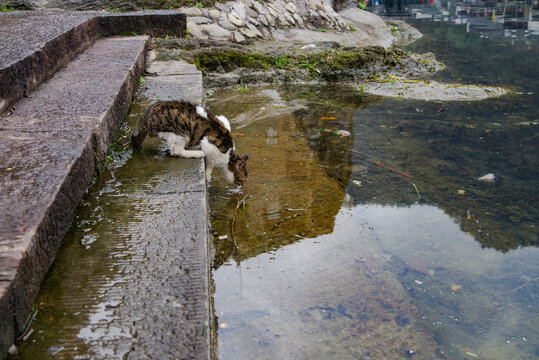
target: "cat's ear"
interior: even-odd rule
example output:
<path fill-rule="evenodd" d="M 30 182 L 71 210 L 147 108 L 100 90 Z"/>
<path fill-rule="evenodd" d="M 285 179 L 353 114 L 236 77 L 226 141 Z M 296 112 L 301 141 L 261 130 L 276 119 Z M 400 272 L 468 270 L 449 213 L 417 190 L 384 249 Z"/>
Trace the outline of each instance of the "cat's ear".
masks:
<path fill-rule="evenodd" d="M 247 161 L 249 157 L 247 154 L 245 154 L 240 157 L 244 160 L 242 161 Z"/>
<path fill-rule="evenodd" d="M 235 165 L 235 169 L 238 171 L 240 171 L 246 167 L 246 162 L 243 158 L 243 156 L 239 158 L 242 160 L 237 161 Z"/>

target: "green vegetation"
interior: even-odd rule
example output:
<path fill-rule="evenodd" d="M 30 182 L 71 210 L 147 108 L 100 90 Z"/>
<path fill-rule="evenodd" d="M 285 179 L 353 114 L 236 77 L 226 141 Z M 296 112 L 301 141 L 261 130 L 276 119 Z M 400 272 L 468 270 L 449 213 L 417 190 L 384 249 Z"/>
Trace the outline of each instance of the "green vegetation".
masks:
<path fill-rule="evenodd" d="M 366 2 L 363 0 L 359 0 L 358 5 L 358 7 L 362 10 L 366 10 L 367 6 Z"/>
<path fill-rule="evenodd" d="M 247 85 L 241 86 L 243 85 L 237 85 L 236 87 L 236 91 L 240 92 L 244 92 L 249 91 L 249 89 Z"/>
<path fill-rule="evenodd" d="M 0 4 L 0 12 L 9 12 L 17 10 L 17 9 L 14 8 L 6 5 L 4 4 Z"/>

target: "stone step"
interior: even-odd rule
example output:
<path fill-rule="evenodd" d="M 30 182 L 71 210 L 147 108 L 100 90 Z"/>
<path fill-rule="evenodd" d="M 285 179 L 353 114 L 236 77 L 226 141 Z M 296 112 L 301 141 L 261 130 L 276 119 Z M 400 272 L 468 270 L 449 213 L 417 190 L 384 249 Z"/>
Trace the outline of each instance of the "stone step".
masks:
<path fill-rule="evenodd" d="M 25 98 L 15 104 L 13 109 L 0 116 L 0 343 L 0 358 L 4 357 L 16 334 L 22 331 L 43 277 L 51 264 L 75 210 L 92 179 L 97 165 L 103 160 L 108 147 L 129 107 L 132 95 L 144 70 L 145 52 L 150 41 L 147 36 L 113 37 L 100 39 Z"/>
<path fill-rule="evenodd" d="M 184 14 L 170 10 L 145 11 L 126 13 L 113 13 L 90 11 L 80 12 L 56 10 L 41 10 L 39 11 L 20 11 L 0 13 L 0 114 L 10 108 L 12 104 L 35 89 L 44 81 L 50 78 L 63 66 L 100 37 L 118 35 L 129 33 L 146 34 L 153 36 L 176 36 L 181 37 L 185 35 L 186 19 Z"/>

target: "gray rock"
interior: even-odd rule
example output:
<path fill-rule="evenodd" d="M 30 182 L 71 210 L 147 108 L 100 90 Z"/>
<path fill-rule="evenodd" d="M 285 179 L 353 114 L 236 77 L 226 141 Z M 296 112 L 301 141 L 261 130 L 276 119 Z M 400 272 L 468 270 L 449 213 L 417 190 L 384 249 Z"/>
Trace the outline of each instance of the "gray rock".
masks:
<path fill-rule="evenodd" d="M 278 18 L 278 17 L 280 13 L 276 10 L 273 8 L 268 6 L 267 9 L 270 15 L 271 14 L 274 18 Z"/>
<path fill-rule="evenodd" d="M 304 27 L 304 22 L 301 16 L 299 16 L 296 12 L 295 14 L 294 12 L 293 17 L 299 27 Z"/>
<path fill-rule="evenodd" d="M 232 5 L 231 4 L 232 11 L 238 15 L 241 20 L 245 21 L 246 19 L 246 9 L 244 4 L 242 3 L 236 3 Z"/>
<path fill-rule="evenodd" d="M 229 22 L 239 27 L 243 26 L 243 21 L 237 14 L 233 13 L 228 13 L 227 16 Z"/>
<path fill-rule="evenodd" d="M 276 1 L 277 2 L 268 2 L 267 4 L 268 8 L 271 8 L 277 11 L 278 12 L 282 13 L 286 13 L 287 11 L 283 5 Z"/>
<path fill-rule="evenodd" d="M 287 22 L 291 25 L 295 25 L 295 21 L 293 17 L 287 13 L 283 14 L 283 15 Z"/>
<path fill-rule="evenodd" d="M 196 23 L 189 21 L 187 23 L 187 29 L 189 33 L 189 35 L 194 37 L 196 38 L 205 39 L 209 37 L 201 31 L 203 30 L 196 24 Z"/>
<path fill-rule="evenodd" d="M 238 31 L 234 31 L 232 34 L 232 40 L 237 43 L 243 43 L 247 42 L 246 38 L 240 33 Z"/>
<path fill-rule="evenodd" d="M 256 26 L 260 26 L 260 23 L 255 19 L 257 18 L 250 18 L 252 17 L 248 18 L 249 23 L 252 24 Z"/>
<path fill-rule="evenodd" d="M 200 25 L 202 31 L 212 38 L 223 38 L 230 39 L 232 35 L 232 33 L 231 32 L 216 24 L 211 24 L 207 25 Z"/>
<path fill-rule="evenodd" d="M 297 13 L 298 9 L 297 8 L 294 4 L 295 3 L 285 3 L 284 6 L 285 9 L 289 11 L 289 12 L 293 14 Z"/>
<path fill-rule="evenodd" d="M 277 20 L 280 26 L 286 26 L 290 25 L 283 14 L 279 13 L 279 17 L 278 15 Z"/>
<path fill-rule="evenodd" d="M 264 39 L 268 39 L 272 37 L 272 35 L 270 31 L 265 27 L 260 27 L 259 30 L 262 34 Z"/>
<path fill-rule="evenodd" d="M 318 9 L 314 3 L 310 1 L 307 0 L 305 3 L 306 3 L 307 7 L 311 9 L 313 11 L 317 11 Z"/>
<path fill-rule="evenodd" d="M 218 22 L 219 25 L 224 28 L 228 30 L 233 31 L 237 29 L 236 26 L 229 22 L 226 16 L 224 15 L 223 15 Z"/>
<path fill-rule="evenodd" d="M 260 14 L 265 14 L 267 12 L 264 6 L 259 3 L 255 1 L 255 2 L 252 3 L 253 7 L 254 10 Z"/>
<path fill-rule="evenodd" d="M 322 19 L 323 19 L 327 21 L 330 21 L 330 18 L 329 17 L 324 11 L 320 10 L 319 9 L 318 14 Z"/>
<path fill-rule="evenodd" d="M 216 2 L 214 5 L 214 7 L 224 12 L 230 12 L 231 10 L 230 6 L 227 5 L 222 3 Z"/>
<path fill-rule="evenodd" d="M 265 26 L 269 26 L 269 23 L 266 17 L 266 16 L 261 14 L 261 15 L 258 16 L 257 21 Z"/>
<path fill-rule="evenodd" d="M 203 10 L 197 7 L 182 7 L 178 9 L 181 13 L 183 13 L 189 17 L 194 16 L 202 16 L 204 15 Z"/>
<path fill-rule="evenodd" d="M 221 18 L 221 11 L 220 11 L 217 9 L 210 9 L 208 13 L 208 14 L 212 19 L 217 20 Z"/>
<path fill-rule="evenodd" d="M 263 16 L 267 17 L 266 18 L 268 22 L 271 27 L 275 27 L 276 25 L 276 21 L 274 16 L 272 16 L 269 12 Z"/>
<path fill-rule="evenodd" d="M 193 17 L 189 17 L 189 22 L 192 22 L 198 25 L 200 24 L 204 24 L 213 23 L 211 22 L 213 21 L 208 18 L 201 16 L 197 16 Z"/>
<path fill-rule="evenodd" d="M 252 8 L 248 8 L 247 7 L 246 12 L 247 17 L 255 19 L 257 18 L 259 14 L 254 10 Z"/>
<path fill-rule="evenodd" d="M 255 38 L 259 37 L 262 38 L 263 36 L 261 32 L 257 29 L 251 29 L 243 27 L 244 28 L 240 28 L 240 33 L 248 38 Z"/>

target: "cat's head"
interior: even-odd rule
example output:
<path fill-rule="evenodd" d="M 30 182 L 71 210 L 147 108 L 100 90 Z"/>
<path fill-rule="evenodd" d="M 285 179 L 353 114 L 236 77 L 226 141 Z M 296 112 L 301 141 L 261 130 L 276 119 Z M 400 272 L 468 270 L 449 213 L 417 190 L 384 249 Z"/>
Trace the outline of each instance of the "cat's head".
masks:
<path fill-rule="evenodd" d="M 233 153 L 228 164 L 228 170 L 233 173 L 233 181 L 235 185 L 239 186 L 243 186 L 247 178 L 247 173 L 246 164 L 248 157 L 248 155 L 239 156 Z"/>

